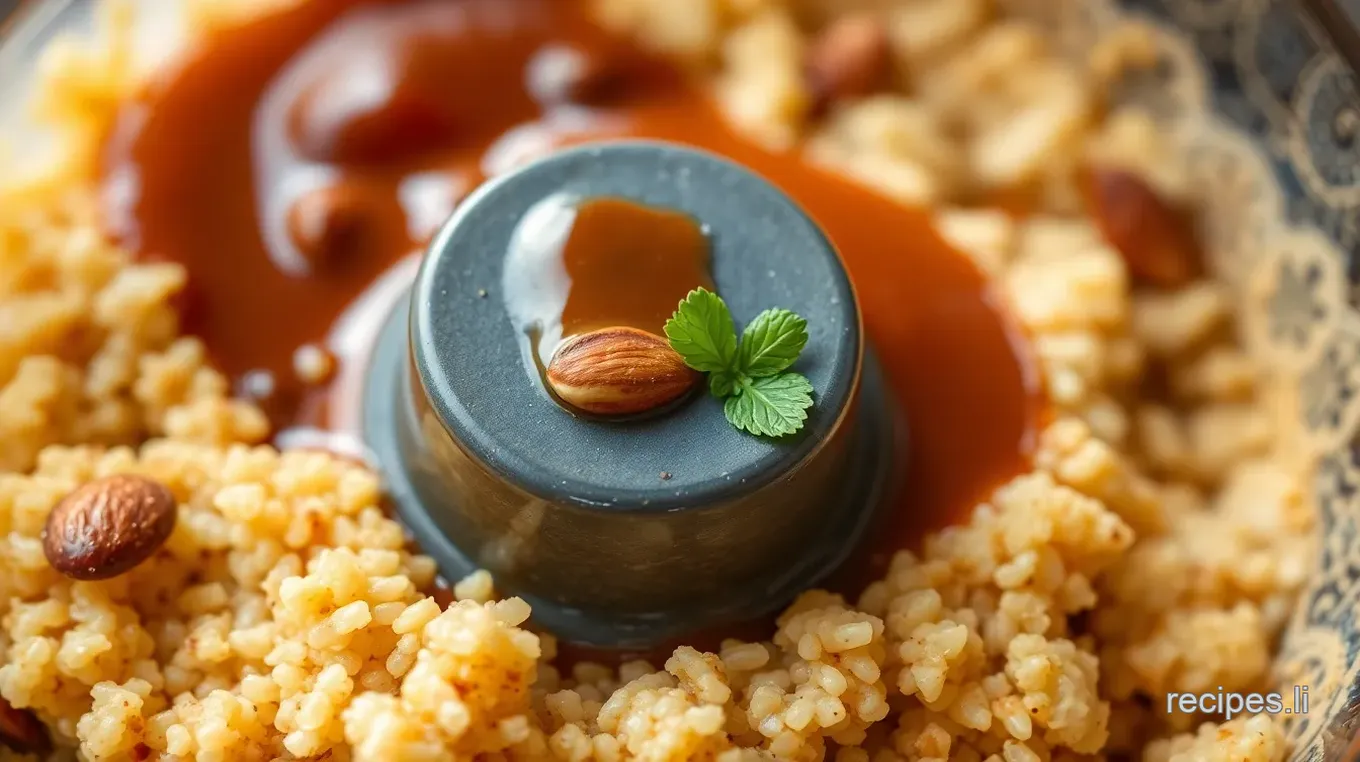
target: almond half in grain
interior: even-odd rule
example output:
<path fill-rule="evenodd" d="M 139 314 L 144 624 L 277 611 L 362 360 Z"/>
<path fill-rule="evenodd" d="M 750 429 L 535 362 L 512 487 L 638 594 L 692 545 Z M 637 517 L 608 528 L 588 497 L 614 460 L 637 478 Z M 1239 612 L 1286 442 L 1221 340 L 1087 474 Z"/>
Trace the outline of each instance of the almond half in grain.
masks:
<path fill-rule="evenodd" d="M 44 756 L 51 751 L 51 741 L 47 729 L 31 711 L 16 708 L 0 697 L 0 745 L 20 754 L 35 754 Z"/>
<path fill-rule="evenodd" d="M 1190 216 L 1183 210 L 1168 203 L 1139 176 L 1123 169 L 1091 167 L 1084 171 L 1080 184 L 1088 213 L 1095 219 L 1104 237 L 1120 253 L 1135 281 L 1162 288 L 1174 289 L 1187 285 L 1201 275 L 1203 270 L 1202 253 Z"/>
<path fill-rule="evenodd" d="M 626 415 L 651 411 L 675 401 L 695 387 L 700 375 L 688 366 L 663 337 L 632 327 L 611 327 L 567 338 L 556 351 L 547 369 L 547 383 L 554 393 L 571 406 L 590 413 L 605 415 Z"/>
<path fill-rule="evenodd" d="M 66 576 L 79 580 L 102 580 L 127 572 L 150 557 L 168 539 L 177 521 L 177 503 L 167 487 L 149 478 L 130 474 L 119 474 L 89 482 L 68 495 L 49 514 L 42 536 L 44 553 L 51 566 Z"/>
<path fill-rule="evenodd" d="M 883 21 L 876 13 L 862 13 L 844 17 L 825 29 L 808 48 L 804 64 L 804 74 L 814 114 L 822 113 L 835 102 L 868 95 L 890 84 L 892 71 L 892 55 L 890 43 Z"/>

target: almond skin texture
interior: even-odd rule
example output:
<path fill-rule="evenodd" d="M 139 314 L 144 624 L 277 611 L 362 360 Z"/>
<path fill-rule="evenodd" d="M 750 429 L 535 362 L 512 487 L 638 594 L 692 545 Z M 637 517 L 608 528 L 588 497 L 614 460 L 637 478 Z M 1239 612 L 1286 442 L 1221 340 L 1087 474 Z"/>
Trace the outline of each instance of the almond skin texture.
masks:
<path fill-rule="evenodd" d="M 603 415 L 620 415 L 635 414 L 657 409 L 676 400 L 694 388 L 700 375 L 688 367 L 663 337 L 638 329 L 627 327 L 611 327 L 568 338 L 557 349 L 547 370 L 547 383 L 564 402 L 585 412 Z"/>
<path fill-rule="evenodd" d="M 148 558 L 162 545 L 172 532 L 177 519 L 177 503 L 168 488 L 154 480 L 130 474 L 119 474 L 90 482 L 66 496 L 49 515 L 42 537 L 45 556 L 54 569 L 76 580 L 97 580 L 110 578 L 130 570 Z"/>
<path fill-rule="evenodd" d="M 888 84 L 892 73 L 891 47 L 883 22 L 875 14 L 860 14 L 844 17 L 831 25 L 813 42 L 807 53 L 804 66 L 805 78 L 811 98 L 813 113 L 821 113 L 836 101 L 868 95 Z"/>
<path fill-rule="evenodd" d="M 1179 288 L 1196 279 L 1202 272 L 1202 255 L 1190 218 L 1185 212 L 1170 205 L 1134 173 L 1117 169 L 1091 168 L 1086 171 L 1081 184 L 1088 211 L 1096 220 L 1105 239 L 1119 251 L 1135 281 L 1162 288 Z"/>

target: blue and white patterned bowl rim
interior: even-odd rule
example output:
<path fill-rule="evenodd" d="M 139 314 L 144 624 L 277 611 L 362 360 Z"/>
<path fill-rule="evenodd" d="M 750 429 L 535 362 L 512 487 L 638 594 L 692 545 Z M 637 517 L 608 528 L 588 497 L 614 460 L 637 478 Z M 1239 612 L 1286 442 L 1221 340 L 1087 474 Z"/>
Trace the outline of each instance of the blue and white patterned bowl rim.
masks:
<path fill-rule="evenodd" d="M 1313 699 L 1307 713 L 1285 717 L 1295 762 L 1356 758 L 1357 706 L 1360 702 L 1360 440 L 1360 156 L 1360 93 L 1355 74 L 1319 23 L 1293 0 L 1123 0 L 1121 11 L 1099 1 L 1057 11 L 1074 40 L 1090 39 L 1116 15 L 1131 14 L 1153 20 L 1162 30 L 1163 62 L 1152 75 L 1130 83 L 1125 97 L 1150 105 L 1172 130 L 1184 150 L 1203 207 L 1201 220 L 1214 273 L 1235 287 L 1246 341 L 1259 361 L 1293 390 L 1288 445 L 1311 475 L 1320 535 L 1314 568 L 1284 638 L 1274 677 L 1280 685 L 1308 685 Z M 1360 12 L 1360 2 L 1343 2 L 1348 13 Z M 1058 0 L 1051 8 L 1074 5 Z"/>

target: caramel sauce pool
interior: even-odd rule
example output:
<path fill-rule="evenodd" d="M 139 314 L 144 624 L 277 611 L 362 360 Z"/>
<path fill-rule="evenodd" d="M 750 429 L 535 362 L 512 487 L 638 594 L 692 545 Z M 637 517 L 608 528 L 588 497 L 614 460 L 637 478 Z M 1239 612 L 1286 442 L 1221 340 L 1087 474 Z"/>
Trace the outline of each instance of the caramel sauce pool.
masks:
<path fill-rule="evenodd" d="M 709 242 L 703 224 L 683 213 L 616 198 L 578 198 L 558 193 L 536 203 L 516 226 L 506 253 L 501 290 L 512 323 L 519 332 L 527 354 L 526 367 L 540 377 L 564 339 L 605 328 L 630 326 L 659 336 L 681 300 L 696 287 L 714 288 L 709 271 Z"/>
<path fill-rule="evenodd" d="M 581 205 L 561 255 L 571 286 L 561 318 L 564 338 L 619 324 L 659 333 L 682 299 L 695 287 L 713 287 L 707 271 L 709 244 L 699 223 L 682 214 L 615 199 L 597 199 Z"/>
<path fill-rule="evenodd" d="M 190 274 L 183 327 L 204 340 L 217 366 L 236 379 L 251 372 L 271 374 L 277 384 L 264 405 L 277 428 L 338 426 L 336 408 L 355 403 L 339 390 L 346 373 L 362 372 L 362 356 L 342 356 L 337 388 L 307 387 L 293 378 L 292 355 L 301 344 L 338 342 L 335 327 L 372 284 L 410 278 L 410 262 L 462 196 L 484 179 L 565 144 L 626 137 L 668 140 L 723 154 L 765 176 L 804 207 L 839 249 L 857 290 L 868 335 L 911 430 L 890 526 L 876 532 L 872 566 L 880 567 L 891 549 L 913 545 L 925 530 L 949 523 L 1000 482 L 1023 469 L 1042 410 L 1040 390 L 1018 330 L 978 271 L 934 233 L 928 216 L 787 155 L 768 152 L 730 133 L 704 94 L 675 72 L 592 25 L 580 4 L 566 0 L 464 0 L 367 3 L 345 0 L 316 0 L 202 41 L 126 107 L 106 146 L 104 165 L 108 232 L 145 258 L 181 262 Z"/>

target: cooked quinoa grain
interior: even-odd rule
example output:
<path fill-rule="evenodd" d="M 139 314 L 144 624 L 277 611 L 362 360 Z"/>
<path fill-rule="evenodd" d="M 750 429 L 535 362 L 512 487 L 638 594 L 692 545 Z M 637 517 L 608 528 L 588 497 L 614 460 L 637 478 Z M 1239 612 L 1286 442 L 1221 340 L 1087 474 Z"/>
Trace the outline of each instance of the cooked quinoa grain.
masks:
<path fill-rule="evenodd" d="M 269 426 L 257 407 L 233 398 L 197 340 L 180 336 L 176 308 L 186 281 L 178 265 L 136 263 L 98 234 L 91 164 L 96 138 L 137 79 L 116 12 L 106 48 L 60 45 L 49 54 L 42 111 L 63 130 L 65 153 L 49 174 L 0 189 L 0 699 L 45 724 L 55 745 L 92 760 L 600 760 L 1043 762 L 1138 754 L 1147 762 L 1280 762 L 1287 742 L 1272 718 L 1162 715 L 1155 700 L 1169 691 L 1260 690 L 1311 552 L 1312 519 L 1302 472 L 1278 448 L 1280 383 L 1266 380 L 1235 336 L 1233 293 L 1208 277 L 1160 291 L 1138 288 L 1127 257 L 1107 242 L 1066 171 L 1093 160 L 1132 174 L 1171 205 L 1193 205 L 1173 146 L 1145 112 L 1107 106 L 1102 88 L 1124 70 L 1156 61 L 1151 31 L 1130 25 L 1079 59 L 1058 54 L 1039 25 L 978 0 L 897 0 L 855 4 L 810 0 L 597 0 L 601 21 L 705 72 L 730 123 L 749 138 L 834 169 L 897 200 L 932 206 L 941 234 L 989 275 L 1028 333 L 1055 415 L 1038 441 L 1032 470 L 995 489 L 964 521 L 903 552 L 855 599 L 809 590 L 783 612 L 765 641 L 727 641 L 713 654 L 682 646 L 660 664 L 557 666 L 554 638 L 528 631 L 529 605 L 499 596 L 485 571 L 456 582 L 448 606 L 430 596 L 437 571 L 384 512 L 376 474 L 332 455 L 261 447 Z M 140 564 L 108 580 L 74 581 L 48 564 L 41 535 L 53 507 L 80 486 L 123 473 L 157 481 L 173 496 L 177 520 L 167 540 Z M 224 24 L 282 2 L 196 2 L 197 21 Z M 1022 218 L 975 201 L 1016 184 L 1034 188 L 1034 212 Z M 1154 371 L 1168 378 L 1166 394 L 1144 399 L 1140 379 Z M 310 355 L 299 357 L 299 375 L 320 380 L 332 369 Z M 0 760 L 35 758 L 0 748 Z"/>

